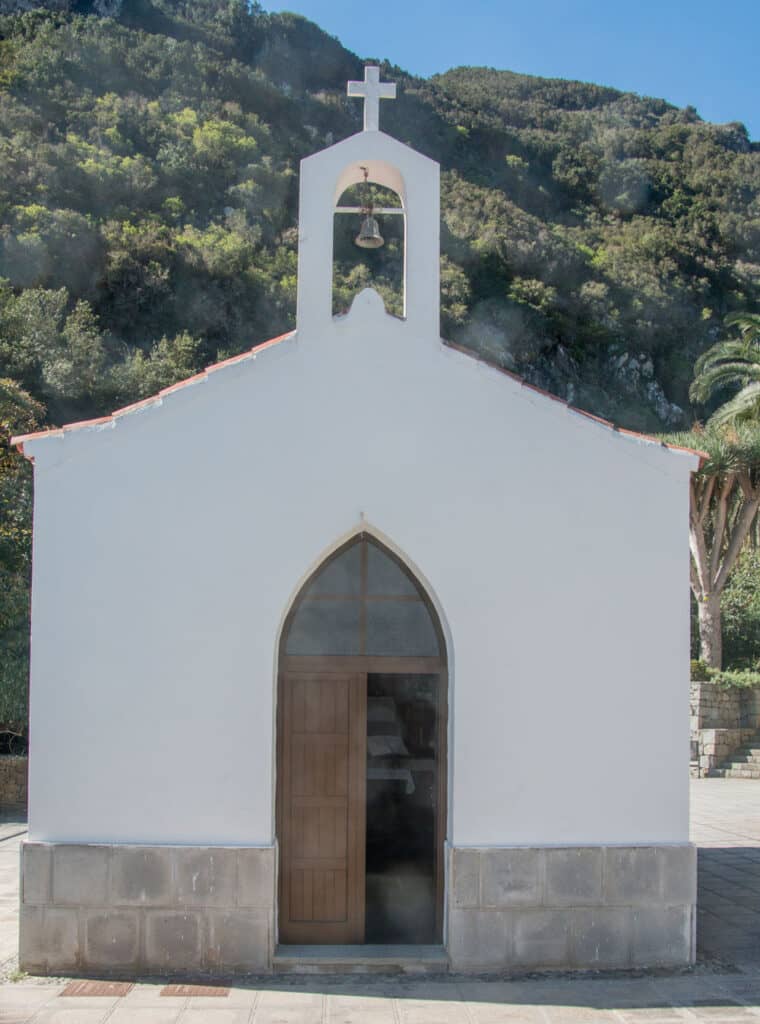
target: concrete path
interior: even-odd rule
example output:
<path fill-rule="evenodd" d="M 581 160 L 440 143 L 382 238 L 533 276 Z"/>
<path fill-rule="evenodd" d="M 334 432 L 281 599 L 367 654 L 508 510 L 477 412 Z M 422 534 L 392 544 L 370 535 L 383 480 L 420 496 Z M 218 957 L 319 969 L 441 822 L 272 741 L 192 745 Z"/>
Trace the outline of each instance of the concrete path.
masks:
<path fill-rule="evenodd" d="M 26 833 L 26 824 L 24 819 L 17 816 L 2 815 L 0 819 L 0 977 L 2 977 L 4 965 L 16 958 L 18 947 L 19 856 L 20 842 Z M 0 1024 L 4 1021 L 0 1014 Z"/>
<path fill-rule="evenodd" d="M 698 844 L 698 946 L 700 955 L 735 964 L 751 963 L 760 964 L 760 782 L 740 779 L 705 779 L 692 782 L 691 839 Z"/>
<path fill-rule="evenodd" d="M 692 971 L 534 977 L 507 981 L 450 976 L 418 979 L 297 977 L 259 979 L 245 987 L 232 988 L 220 996 L 163 996 L 163 983 L 138 983 L 124 996 L 63 996 L 64 982 L 26 978 L 0 986 L 0 1024 L 266 1024 L 588 1024 L 663 1024 L 677 1021 L 760 1022 L 760 782 L 718 779 L 692 781 L 692 839 L 700 846 L 700 947 L 704 960 Z M 18 846 L 23 825 L 8 820 L 0 822 L 0 965 L 11 966 L 16 953 Z"/>

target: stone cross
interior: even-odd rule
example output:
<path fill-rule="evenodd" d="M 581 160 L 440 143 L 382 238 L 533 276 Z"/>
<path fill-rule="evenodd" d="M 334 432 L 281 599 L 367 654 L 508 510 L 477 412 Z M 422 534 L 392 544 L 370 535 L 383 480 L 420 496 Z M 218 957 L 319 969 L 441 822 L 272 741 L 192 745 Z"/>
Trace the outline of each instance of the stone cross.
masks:
<path fill-rule="evenodd" d="M 349 81 L 347 91 L 348 96 L 364 98 L 364 131 L 379 131 L 379 100 L 384 99 L 396 99 L 396 83 L 380 83 L 380 68 L 376 66 L 365 66 L 365 78 L 363 82 L 355 81 Z"/>

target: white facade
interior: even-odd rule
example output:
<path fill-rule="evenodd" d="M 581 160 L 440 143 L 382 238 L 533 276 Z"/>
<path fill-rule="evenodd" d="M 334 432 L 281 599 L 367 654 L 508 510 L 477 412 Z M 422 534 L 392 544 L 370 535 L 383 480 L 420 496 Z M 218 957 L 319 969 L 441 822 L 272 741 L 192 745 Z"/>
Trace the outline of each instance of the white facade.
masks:
<path fill-rule="evenodd" d="M 302 174 L 299 312 L 296 333 L 130 411 L 90 426 L 25 439 L 24 451 L 35 462 L 35 499 L 31 713 L 30 838 L 37 842 L 256 847 L 274 844 L 276 676 L 280 627 L 302 583 L 330 552 L 358 531 L 373 533 L 405 561 L 427 590 L 445 629 L 449 670 L 448 843 L 456 847 L 686 844 L 688 840 L 688 480 L 697 456 L 609 429 L 440 341 L 438 330 L 438 166 L 379 132 L 364 132 L 304 162 Z M 407 318 L 389 317 L 375 292 L 363 292 L 345 318 L 330 316 L 332 207 L 361 164 L 402 196 L 407 216 Z"/>

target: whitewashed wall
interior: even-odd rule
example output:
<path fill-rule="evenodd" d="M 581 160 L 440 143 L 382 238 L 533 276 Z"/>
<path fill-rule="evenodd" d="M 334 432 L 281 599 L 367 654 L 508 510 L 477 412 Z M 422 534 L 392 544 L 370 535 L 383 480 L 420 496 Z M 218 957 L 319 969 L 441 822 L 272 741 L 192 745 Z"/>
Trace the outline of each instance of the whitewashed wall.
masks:
<path fill-rule="evenodd" d="M 451 770 L 449 839 L 457 845 L 682 842 L 688 839 L 688 475 L 697 459 L 614 433 L 386 315 L 373 292 L 362 294 L 348 317 L 299 334 L 109 424 L 26 443 L 36 463 L 31 720 L 30 836 L 33 840 L 256 845 L 272 842 L 275 678 L 279 628 L 301 581 L 338 542 L 365 526 L 404 556 L 429 588 L 447 632 L 451 670 Z"/>

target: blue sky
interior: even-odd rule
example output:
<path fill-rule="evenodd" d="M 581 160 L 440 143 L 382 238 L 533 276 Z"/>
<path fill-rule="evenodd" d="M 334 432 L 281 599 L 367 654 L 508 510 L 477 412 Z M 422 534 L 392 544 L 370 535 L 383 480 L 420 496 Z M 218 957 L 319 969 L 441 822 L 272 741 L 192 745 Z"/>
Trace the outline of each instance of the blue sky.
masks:
<path fill-rule="evenodd" d="M 374 0 L 295 0 L 281 4 L 262 0 L 266 10 L 290 10 L 310 18 L 360 56 L 386 59 L 417 75 L 426 76 L 459 65 L 486 65 L 530 74 L 590 81 L 665 99 L 679 106 L 694 105 L 704 119 L 720 122 L 744 121 L 753 140 L 760 140 L 760 0 L 546 0 Z"/>

